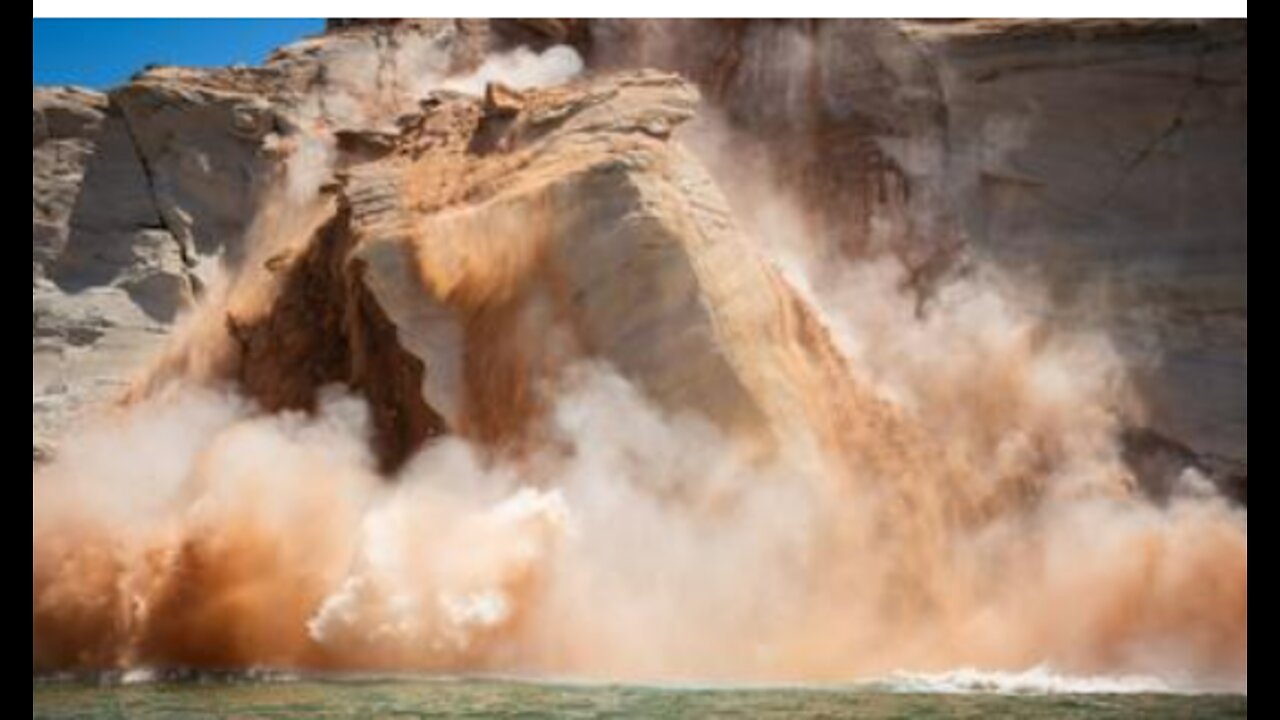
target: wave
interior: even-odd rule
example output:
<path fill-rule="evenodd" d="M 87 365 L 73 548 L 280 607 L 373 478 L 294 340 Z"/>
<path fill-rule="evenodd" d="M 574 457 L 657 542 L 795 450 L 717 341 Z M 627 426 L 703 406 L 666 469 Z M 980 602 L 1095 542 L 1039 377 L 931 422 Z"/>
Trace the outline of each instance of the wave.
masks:
<path fill-rule="evenodd" d="M 1193 685 L 1151 675 L 1073 675 L 1060 672 L 1046 665 L 1039 665 L 1023 671 L 1004 671 L 963 668 L 935 673 L 899 672 L 864 684 L 880 691 L 904 693 L 1015 694 L 1190 694 L 1214 693 L 1247 694 L 1247 680 L 1206 684 L 1202 681 Z"/>
<path fill-rule="evenodd" d="M 459 674 L 304 672 L 264 668 L 241 670 L 143 669 L 73 673 L 33 674 L 35 684 L 83 683 L 108 687 L 175 683 L 205 685 L 317 682 L 335 684 L 398 683 L 471 683 L 526 684 L 562 687 L 631 687 L 673 691 L 746 692 L 780 690 L 855 692 L 898 694 L 1087 695 L 1165 694 L 1169 695 L 1224 694 L 1247 696 L 1247 680 L 1191 684 L 1151 675 L 1071 675 L 1042 664 L 1019 672 L 962 668 L 934 673 L 898 672 L 879 678 L 843 683 L 781 683 L 680 681 L 621 683 L 584 678 L 487 674 Z"/>
<path fill-rule="evenodd" d="M 313 679 L 321 679 L 322 676 L 301 673 L 283 669 L 261 668 L 214 670 L 183 668 L 161 668 L 142 667 L 114 670 L 63 671 L 51 673 L 33 672 L 33 683 L 38 685 L 47 684 L 84 684 L 105 687 L 119 687 L 143 685 L 172 684 L 213 685 L 290 683 Z"/>

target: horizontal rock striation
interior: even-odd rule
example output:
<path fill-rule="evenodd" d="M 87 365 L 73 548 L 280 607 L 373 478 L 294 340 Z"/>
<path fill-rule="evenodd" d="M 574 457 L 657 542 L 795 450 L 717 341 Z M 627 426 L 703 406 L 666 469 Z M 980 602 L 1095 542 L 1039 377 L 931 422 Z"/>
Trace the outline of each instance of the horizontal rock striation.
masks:
<path fill-rule="evenodd" d="M 1043 278 L 1055 321 L 1065 326 L 1102 322 L 1134 366 L 1144 410 L 1129 423 L 1184 448 L 1218 477 L 1247 478 L 1247 24 L 1234 22 L 1153 21 L 543 21 L 334 22 L 327 33 L 283 48 L 261 67 L 205 70 L 152 67 L 109 94 L 66 88 L 33 89 L 33 458 L 48 458 L 65 426 L 86 406 L 117 396 L 222 264 L 265 263 L 243 246 L 299 158 L 312 154 L 317 176 L 338 168 L 333 207 L 309 218 L 352 256 L 313 258 L 300 230 L 274 265 L 272 290 L 299 285 L 300 309 L 319 288 L 343 288 L 343 303 L 319 313 L 320 337 L 342 336 L 340 363 L 300 339 L 290 352 L 311 357 L 306 383 L 393 375 L 382 405 L 391 408 L 394 387 L 420 386 L 428 412 L 386 409 L 379 426 L 407 425 L 384 456 L 401 457 L 423 437 L 448 427 L 495 439 L 536 408 L 528 382 L 562 360 L 549 350 L 515 358 L 489 347 L 490 368 L 468 365 L 480 334 L 527 339 L 605 356 L 676 406 L 713 407 L 729 424 L 757 422 L 760 402 L 734 353 L 710 336 L 717 319 L 706 269 L 742 253 L 670 239 L 696 233 L 714 237 L 727 212 L 752 226 L 754 198 L 734 186 L 732 171 L 765 174 L 804 208 L 813 259 L 893 255 L 907 268 L 926 309 L 929 286 L 974 253 Z M 592 72 L 646 66 L 676 71 L 696 84 L 705 100 L 700 119 L 692 123 L 693 90 L 663 75 L 633 75 L 529 97 L 497 86 L 476 103 L 441 90 L 445 78 L 476 69 L 489 51 L 524 43 L 539 48 L 563 42 L 577 47 Z M 272 406 L 307 406 L 309 391 L 255 376 L 254 358 L 279 356 L 288 336 L 258 310 L 235 320 L 249 365 L 234 371 Z M 768 273 L 737 267 L 724 278 L 726 293 L 770 296 Z M 713 201 L 670 134 L 680 130 L 726 192 Z M 424 368 L 372 372 L 369 362 L 392 337 Z M 729 158 L 710 152 L 700 138 L 711 124 L 736 138 Z M 546 339 L 537 312 L 568 323 L 570 338 Z M 501 240 L 516 230 L 530 236 L 517 251 Z M 654 360 L 672 353 L 692 360 L 678 369 Z M 493 386 L 466 380 L 469 372 L 505 378 Z M 603 277 L 627 278 L 601 298 Z M 497 275 L 475 269 L 501 256 Z M 518 294 L 523 311 L 497 310 Z M 318 127 L 331 143 L 309 147 Z M 250 338 L 259 319 L 275 330 Z"/>

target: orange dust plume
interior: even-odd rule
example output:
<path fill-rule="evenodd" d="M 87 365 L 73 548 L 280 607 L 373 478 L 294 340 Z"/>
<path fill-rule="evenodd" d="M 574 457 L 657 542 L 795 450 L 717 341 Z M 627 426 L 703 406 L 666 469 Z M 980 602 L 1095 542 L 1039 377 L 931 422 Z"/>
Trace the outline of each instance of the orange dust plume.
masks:
<path fill-rule="evenodd" d="M 239 327 L 260 318 L 284 291 L 271 269 L 301 254 L 336 210 L 321 188 L 337 162 L 330 118 L 312 117 L 280 149 L 290 158 L 263 198 L 241 267 L 226 267 L 130 398 L 75 429 L 52 462 L 33 471 L 33 666 L 36 671 L 157 667 L 448 671 L 641 680 L 819 681 L 975 667 L 1014 671 L 1038 666 L 1087 675 L 1141 673 L 1191 685 L 1247 686 L 1247 515 L 1188 476 L 1185 489 L 1158 506 L 1138 494 L 1120 451 L 1120 415 L 1131 401 L 1123 363 L 1105 335 L 1049 328 L 1037 295 L 991 267 L 940 281 L 924 312 L 893 256 L 834 257 L 799 203 L 761 172 L 734 173 L 743 141 L 715 124 L 713 113 L 684 138 L 723 189 L 738 225 L 769 260 L 769 278 L 793 298 L 782 323 L 801 340 L 794 353 L 748 339 L 727 363 L 760 363 L 743 381 L 759 403 L 771 442 L 702 411 L 662 404 L 635 378 L 578 346 L 555 358 L 557 370 L 528 383 L 520 373 L 546 359 L 523 356 L 518 334 L 482 311 L 465 317 L 466 361 L 506 353 L 499 378 L 480 360 L 459 370 L 461 431 L 433 436 L 391 471 L 379 456 L 378 433 L 405 417 L 340 380 L 361 370 L 334 362 L 311 408 L 271 403 L 244 383 L 316 383 L 307 366 L 281 363 L 270 376 L 237 377 Z M 504 78 L 521 87 L 566 80 L 582 68 L 570 49 L 495 55 L 473 76 L 400 82 L 406 93 L 432 83 L 461 92 Z M 327 111 L 363 118 L 402 110 L 403 98 L 366 98 L 334 68 Z M 318 283 L 303 288 L 293 311 L 333 321 L 304 340 L 319 344 L 357 327 L 362 306 L 325 307 L 313 301 Z M 518 453 L 494 448 L 510 386 L 531 406 Z M 538 272 L 542 258 L 533 251 L 527 264 L 496 252 L 497 267 L 468 267 L 477 282 L 504 285 L 513 272 Z M 466 237 L 470 265 L 485 262 L 483 238 Z M 505 302 L 552 302 L 485 286 Z M 293 338 L 283 316 L 271 330 L 286 348 Z M 506 218 L 515 231 L 549 219 Z M 398 388 L 416 391 L 422 377 L 408 372 Z M 675 353 L 660 359 L 674 367 L 691 360 Z M 363 60 L 349 57 L 346 70 L 359 76 Z"/>

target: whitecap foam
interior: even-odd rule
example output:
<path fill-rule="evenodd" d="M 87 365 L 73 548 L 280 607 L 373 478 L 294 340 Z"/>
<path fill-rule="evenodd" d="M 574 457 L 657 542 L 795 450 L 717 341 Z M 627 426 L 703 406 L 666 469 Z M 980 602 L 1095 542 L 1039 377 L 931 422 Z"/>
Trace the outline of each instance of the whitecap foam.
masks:
<path fill-rule="evenodd" d="M 119 677 L 119 684 L 125 686 L 151 684 L 155 683 L 159 678 L 159 673 L 155 670 L 151 668 L 135 668 L 124 671 Z"/>
<path fill-rule="evenodd" d="M 1004 671 L 964 668 L 938 673 L 917 673 L 899 672 L 867 684 L 878 689 L 906 693 L 1039 694 L 1130 694 L 1194 692 L 1189 689 L 1176 686 L 1159 677 L 1146 675 L 1108 675 L 1090 676 L 1063 674 L 1043 664 L 1021 671 Z"/>

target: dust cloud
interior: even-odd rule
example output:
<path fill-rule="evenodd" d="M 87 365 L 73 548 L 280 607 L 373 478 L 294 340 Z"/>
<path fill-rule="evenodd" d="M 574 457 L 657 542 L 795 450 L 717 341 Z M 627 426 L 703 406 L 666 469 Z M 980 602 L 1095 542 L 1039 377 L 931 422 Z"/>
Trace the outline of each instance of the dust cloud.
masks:
<path fill-rule="evenodd" d="M 663 409 L 607 364 L 586 357 L 538 390 L 549 408 L 531 451 L 512 458 L 453 435 L 431 441 L 389 479 L 378 473 L 366 401 L 339 386 L 325 387 L 315 412 L 266 413 L 210 369 L 228 361 L 223 319 L 238 306 L 262 306 L 271 292 L 258 267 L 314 231 L 327 201 L 316 192 L 333 166 L 332 117 L 317 109 L 300 135 L 281 140 L 290 159 L 249 236 L 254 260 L 223 273 L 130 402 L 107 410 L 66 439 L 57 460 L 33 473 L 33 666 L 36 670 L 156 667 L 428 670 L 647 680 L 820 681 L 972 667 L 1013 671 L 1044 667 L 1086 675 L 1142 673 L 1193 686 L 1247 687 L 1247 515 L 1211 493 L 1190 494 L 1158 507 L 1140 497 L 1119 455 L 1118 434 L 1128 398 L 1123 364 L 1103 334 L 1056 331 L 1043 322 L 1036 293 L 991 268 L 943 280 L 924 314 L 892 257 L 844 260 L 813 252 L 801 211 L 761 173 L 730 178 L 705 146 L 699 150 L 731 199 L 755 208 L 738 222 L 765 247 L 829 332 L 855 384 L 877 401 L 846 408 L 859 426 L 830 430 L 858 434 L 838 463 L 813 462 L 811 446 L 753 456 L 708 417 Z M 566 80 L 582 68 L 572 50 L 554 48 L 540 55 L 523 50 L 489 60 L 475 76 L 438 81 L 465 91 L 497 78 L 518 87 Z M 351 57 L 343 67 L 358 76 L 369 60 Z M 860 469 L 904 468 L 900 479 Z"/>

